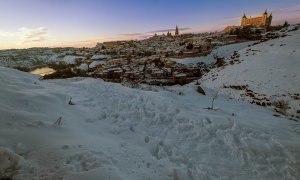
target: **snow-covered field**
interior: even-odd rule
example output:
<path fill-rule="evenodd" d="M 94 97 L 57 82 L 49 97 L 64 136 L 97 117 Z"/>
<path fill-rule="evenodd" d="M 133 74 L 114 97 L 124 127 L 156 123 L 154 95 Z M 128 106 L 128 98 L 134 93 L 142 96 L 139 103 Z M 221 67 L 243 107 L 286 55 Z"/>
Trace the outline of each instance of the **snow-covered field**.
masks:
<path fill-rule="evenodd" d="M 289 32 L 287 37 L 275 39 L 240 50 L 238 53 L 241 57 L 232 59 L 227 58 L 227 63 L 230 61 L 239 61 L 238 63 L 228 64 L 227 66 L 212 70 L 207 76 L 202 79 L 202 84 L 207 87 L 214 89 L 219 89 L 221 93 L 225 93 L 235 98 L 242 99 L 246 99 L 250 97 L 241 97 L 240 94 L 245 95 L 245 91 L 235 90 L 228 88 L 223 88 L 224 86 L 248 85 L 250 90 L 256 93 L 258 99 L 265 97 L 271 101 L 283 100 L 288 101 L 291 108 L 289 111 L 292 115 L 300 117 L 300 115 L 297 111 L 298 109 L 300 113 L 300 49 L 300 30 L 297 31 Z"/>
<path fill-rule="evenodd" d="M 296 179 L 300 177 L 300 123 L 289 121 L 283 117 L 274 117 L 271 110 L 240 101 L 232 100 L 228 96 L 222 95 L 216 99 L 215 104 L 219 110 L 211 110 L 203 109 L 210 105 L 213 91 L 209 89 L 205 89 L 208 95 L 204 96 L 197 93 L 195 84 L 156 91 L 143 91 L 124 87 L 119 84 L 106 83 L 101 80 L 79 78 L 62 80 L 39 81 L 37 76 L 10 69 L 0 67 L 0 178 L 9 177 L 16 179 L 64 179 L 68 180 L 85 179 L 168 179 L 172 180 L 185 179 Z M 68 105 L 70 97 L 75 105 Z"/>
<path fill-rule="evenodd" d="M 242 42 L 244 43 L 239 43 L 222 46 L 218 47 L 211 52 L 208 56 L 198 57 L 188 58 L 178 59 L 172 58 L 171 60 L 176 62 L 177 63 L 188 65 L 189 64 L 194 64 L 199 62 L 203 62 L 207 64 L 213 63 L 215 62 L 215 58 L 214 56 L 222 57 L 226 57 L 230 55 L 235 51 L 238 51 L 243 49 L 254 43 L 255 42 Z"/>

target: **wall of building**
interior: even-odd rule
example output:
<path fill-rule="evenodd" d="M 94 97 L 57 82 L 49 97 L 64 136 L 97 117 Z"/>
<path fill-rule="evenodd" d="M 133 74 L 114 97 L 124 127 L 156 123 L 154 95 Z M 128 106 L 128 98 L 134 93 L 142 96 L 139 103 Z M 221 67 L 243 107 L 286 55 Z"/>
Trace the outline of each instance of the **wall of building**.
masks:
<path fill-rule="evenodd" d="M 259 17 L 249 18 L 248 19 L 245 15 L 241 20 L 241 26 L 253 25 L 256 26 L 270 26 L 272 21 L 272 15 L 267 15 L 269 14 L 265 13 L 263 15 Z"/>

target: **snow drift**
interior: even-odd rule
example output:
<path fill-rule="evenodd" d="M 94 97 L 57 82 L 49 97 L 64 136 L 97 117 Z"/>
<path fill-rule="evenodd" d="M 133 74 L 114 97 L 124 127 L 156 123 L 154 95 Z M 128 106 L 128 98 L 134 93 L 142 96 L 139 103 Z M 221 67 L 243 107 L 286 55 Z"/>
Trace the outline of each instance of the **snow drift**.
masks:
<path fill-rule="evenodd" d="M 131 89 L 119 85 L 88 78 L 78 78 L 62 80 L 39 81 L 37 76 L 10 69 L 0 67 L 0 178 L 27 179 L 129 179 L 259 179 L 298 179 L 300 170 L 300 128 L 299 123 L 280 118 L 274 117 L 270 110 L 239 101 L 231 100 L 225 96 L 221 96 L 215 101 L 220 110 L 210 111 L 204 108 L 210 105 L 212 90 L 206 88 L 208 96 L 199 95 L 196 91 L 196 86 L 191 84 L 186 86 L 162 89 L 157 92 Z M 67 104 L 71 96 L 75 106 Z M 61 118 L 61 124 L 54 123 Z"/>

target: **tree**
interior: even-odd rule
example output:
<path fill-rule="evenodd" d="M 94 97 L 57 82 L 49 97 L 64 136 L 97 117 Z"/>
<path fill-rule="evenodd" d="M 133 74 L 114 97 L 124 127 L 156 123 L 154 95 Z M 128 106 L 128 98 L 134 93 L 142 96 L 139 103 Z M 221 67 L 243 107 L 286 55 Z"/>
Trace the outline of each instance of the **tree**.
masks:
<path fill-rule="evenodd" d="M 189 43 L 186 47 L 187 50 L 192 50 L 194 47 L 195 46 L 191 43 Z"/>
<path fill-rule="evenodd" d="M 283 25 L 284 27 L 288 27 L 289 25 L 289 24 L 286 20 Z"/>

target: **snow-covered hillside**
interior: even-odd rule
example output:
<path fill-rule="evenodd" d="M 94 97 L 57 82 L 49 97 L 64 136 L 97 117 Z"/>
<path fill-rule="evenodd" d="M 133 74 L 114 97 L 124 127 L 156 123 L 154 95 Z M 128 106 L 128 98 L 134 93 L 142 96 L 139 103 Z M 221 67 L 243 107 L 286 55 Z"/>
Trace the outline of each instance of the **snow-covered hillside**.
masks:
<path fill-rule="evenodd" d="M 288 111 L 293 117 L 300 116 L 300 47 L 300 30 L 296 31 L 288 32 L 288 36 L 264 42 L 241 50 L 234 56 L 226 58 L 227 66 L 216 69 L 213 70 L 202 79 L 202 84 L 207 87 L 214 89 L 220 89 L 221 92 L 231 95 L 233 97 L 241 99 L 246 99 L 253 103 L 259 100 L 265 100 L 265 103 L 270 103 L 281 100 L 288 101 L 290 108 Z M 245 88 L 236 88 L 236 86 L 248 86 Z"/>
<path fill-rule="evenodd" d="M 210 105 L 212 92 L 206 88 L 208 96 L 197 94 L 195 85 L 191 84 L 187 86 L 170 88 L 156 92 L 130 89 L 117 84 L 106 83 L 101 80 L 89 79 L 73 79 L 46 81 L 39 81 L 37 76 L 24 73 L 14 70 L 0 67 L 0 178 L 27 179 L 65 179 L 69 180 L 84 179 L 168 179 L 172 180 L 185 179 L 297 179 L 300 175 L 300 123 L 272 116 L 273 112 L 267 109 L 240 101 L 231 100 L 225 96 L 220 96 L 214 103 L 220 108 L 215 111 L 204 109 Z M 70 96 L 73 105 L 69 105 Z"/>
<path fill-rule="evenodd" d="M 235 51 L 238 51 L 243 49 L 254 43 L 252 40 L 252 42 L 250 41 L 251 42 L 246 42 L 233 44 L 221 46 L 214 49 L 208 56 L 198 57 L 187 58 L 179 59 L 172 58 L 171 60 L 176 62 L 177 63 L 188 65 L 189 64 L 194 64 L 199 62 L 203 62 L 207 64 L 213 63 L 215 62 L 215 58 L 214 56 L 222 57 L 226 57 L 230 55 Z"/>

